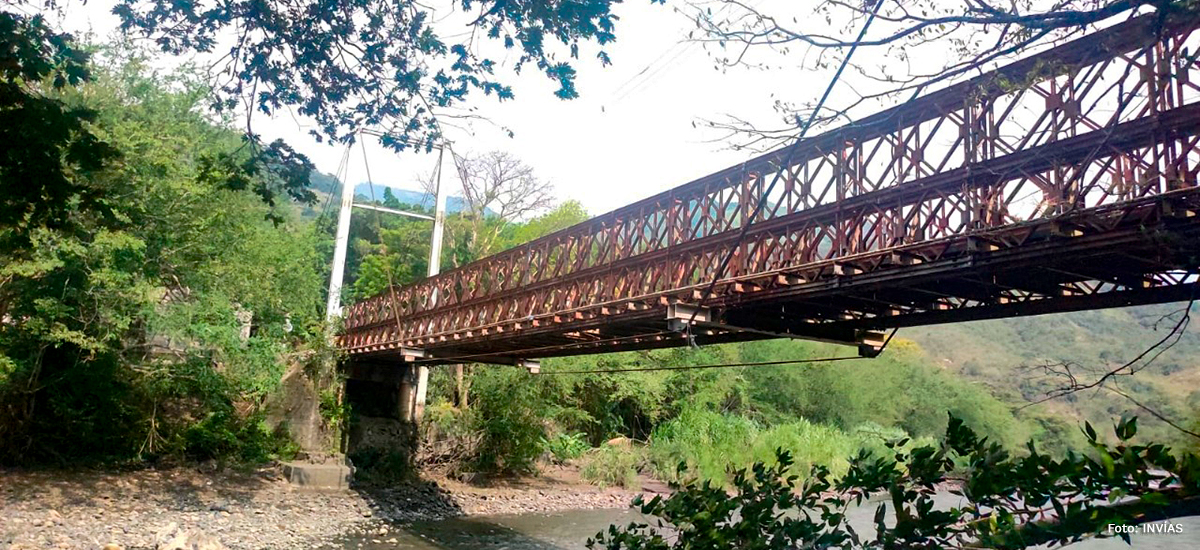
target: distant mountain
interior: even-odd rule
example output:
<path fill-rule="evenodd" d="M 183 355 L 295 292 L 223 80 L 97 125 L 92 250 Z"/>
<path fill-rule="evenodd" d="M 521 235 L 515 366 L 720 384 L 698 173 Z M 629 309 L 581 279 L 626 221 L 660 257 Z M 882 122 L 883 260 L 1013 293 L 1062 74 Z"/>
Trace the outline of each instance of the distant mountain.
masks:
<path fill-rule="evenodd" d="M 395 188 L 391 188 L 392 193 L 400 203 L 419 206 L 425 209 L 432 209 L 434 205 L 434 196 L 426 192 Z M 448 213 L 454 213 L 461 212 L 466 206 L 464 197 L 448 196 L 446 209 Z M 371 186 L 367 183 L 360 183 L 355 188 L 355 197 L 362 201 L 370 201 L 372 197 Z M 377 184 L 374 187 L 374 200 L 382 203 L 384 190 L 388 187 Z"/>
<path fill-rule="evenodd" d="M 310 175 L 310 186 L 318 195 L 319 201 L 325 201 L 329 195 L 334 195 L 333 200 L 341 193 L 341 184 L 333 175 L 315 171 Z M 392 193 L 400 203 L 419 207 L 423 209 L 432 210 L 434 203 L 434 197 L 430 194 L 424 192 L 392 187 Z M 370 202 L 372 195 L 371 185 L 364 182 L 356 185 L 354 189 L 356 198 L 361 202 Z M 447 201 L 447 213 L 460 213 L 465 207 L 465 198 L 458 196 L 448 196 Z M 375 200 L 383 203 L 383 194 L 387 186 L 376 184 L 374 188 Z M 495 215 L 489 209 L 487 215 Z"/>
<path fill-rule="evenodd" d="M 995 395 L 1018 406 L 1043 398 L 1047 392 L 1066 383 L 1064 378 L 1050 375 L 1040 366 L 1068 362 L 1073 373 L 1086 383 L 1130 360 L 1162 338 L 1176 322 L 1187 304 L 1177 303 L 992 320 L 900 329 L 899 336 L 916 342 L 942 367 L 989 387 Z M 1200 327 L 1193 323 L 1176 343 L 1134 376 L 1119 376 L 1113 381 L 1140 401 L 1191 427 L 1200 415 Z M 1107 426 L 1112 418 L 1126 414 L 1139 415 L 1151 439 L 1168 440 L 1179 436 L 1128 400 L 1107 392 L 1091 390 L 1028 408 L 1022 414 L 1047 414 L 1067 420 L 1064 435 L 1079 438 L 1078 423 L 1086 419 L 1098 427 Z M 1200 306 L 1192 314 L 1200 313 Z"/>

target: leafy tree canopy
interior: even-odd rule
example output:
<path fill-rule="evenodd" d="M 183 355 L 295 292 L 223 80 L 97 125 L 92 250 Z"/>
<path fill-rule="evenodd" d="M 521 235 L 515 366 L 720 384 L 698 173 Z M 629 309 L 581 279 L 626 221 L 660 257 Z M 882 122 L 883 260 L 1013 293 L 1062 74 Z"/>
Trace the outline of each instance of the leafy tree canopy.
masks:
<path fill-rule="evenodd" d="M 66 187 L 89 192 L 106 207 L 102 216 L 78 197 L 58 206 L 59 226 L 0 226 L 0 241 L 13 244 L 23 232 L 26 244 L 0 254 L 0 462 L 63 462 L 75 458 L 118 460 L 185 454 L 200 459 L 242 452 L 249 459 L 263 459 L 257 409 L 279 384 L 288 352 L 305 341 L 324 342 L 319 313 L 326 263 L 318 254 L 316 227 L 281 210 L 272 214 L 287 219 L 274 225 L 263 219 L 272 210 L 248 190 L 267 185 L 259 177 L 247 179 L 245 192 L 211 185 L 201 175 L 219 158 L 236 159 L 246 148 L 239 134 L 209 122 L 198 107 L 207 95 L 207 86 L 193 75 L 151 76 L 137 60 L 120 59 L 77 87 L 45 92 L 45 101 L 91 112 L 87 130 L 121 159 L 85 173 L 67 169 Z"/>
<path fill-rule="evenodd" d="M 55 32 L 41 15 L 27 16 L 17 11 L 0 11 L 0 139 L 5 145 L 0 153 L 0 230 L 20 224 L 27 227 L 39 225 L 61 226 L 66 222 L 67 210 L 61 206 L 72 200 L 103 215 L 111 214 L 110 207 L 93 187 L 74 183 L 73 174 L 86 174 L 98 170 L 117 154 L 116 150 L 98 138 L 89 125 L 97 114 L 89 108 L 69 104 L 49 95 L 88 80 L 91 76 L 88 53 L 75 45 L 71 35 Z M 7 241 L 24 241 L 27 233 L 5 235 Z"/>
<path fill-rule="evenodd" d="M 448 14 L 413 0 L 307 0 L 285 3 L 267 3 L 254 0 L 178 2 L 167 0 L 121 0 L 115 9 L 125 31 L 151 38 L 167 53 L 213 52 L 223 54 L 215 69 L 219 79 L 216 107 L 228 110 L 242 106 L 268 114 L 288 108 L 317 120 L 318 128 L 311 133 L 318 138 L 347 139 L 364 126 L 385 131 L 384 144 L 400 150 L 413 145 L 431 148 L 441 134 L 437 117 L 475 91 L 505 99 L 513 97 L 512 88 L 497 75 L 498 62 L 483 51 L 486 44 L 500 44 L 498 52 L 517 51 L 515 71 L 531 64 L 559 85 L 556 95 L 564 100 L 576 97 L 574 60 L 579 58 L 581 47 L 591 41 L 603 47 L 615 40 L 614 0 L 585 0 L 569 2 L 512 2 L 505 0 L 462 0 L 453 4 L 460 11 Z M 602 48 L 595 55 L 606 65 L 610 58 Z M 449 14 L 451 21 L 438 22 Z"/>

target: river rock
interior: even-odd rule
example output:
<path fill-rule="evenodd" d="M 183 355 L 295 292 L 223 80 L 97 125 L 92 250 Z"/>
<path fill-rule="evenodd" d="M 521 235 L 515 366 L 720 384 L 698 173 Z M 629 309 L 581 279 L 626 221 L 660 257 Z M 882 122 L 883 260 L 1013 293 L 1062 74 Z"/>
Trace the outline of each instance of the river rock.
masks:
<path fill-rule="evenodd" d="M 156 550 L 228 550 L 219 540 L 202 532 L 180 528 L 176 523 L 172 522 L 159 531 L 156 537 Z"/>

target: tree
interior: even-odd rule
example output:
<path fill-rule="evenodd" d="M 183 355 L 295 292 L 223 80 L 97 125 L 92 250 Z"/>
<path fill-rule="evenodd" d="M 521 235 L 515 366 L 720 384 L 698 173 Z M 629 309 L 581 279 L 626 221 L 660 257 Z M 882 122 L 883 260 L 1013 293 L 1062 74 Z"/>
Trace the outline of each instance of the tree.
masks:
<path fill-rule="evenodd" d="M 349 140 L 363 127 L 384 132 L 383 144 L 398 150 L 413 146 L 431 149 L 440 138 L 443 121 L 474 117 L 459 105 L 474 92 L 505 99 L 515 94 L 497 73 L 501 65 L 484 50 L 486 45 L 500 45 L 498 52 L 517 51 L 514 71 L 531 64 L 558 85 L 557 98 L 576 98 L 574 61 L 590 41 L 602 47 L 595 54 L 605 65 L 610 61 L 603 47 L 615 40 L 614 0 L 584 0 L 576 2 L 510 2 L 503 0 L 466 0 L 449 5 L 460 10 L 444 13 L 414 0 L 354 0 L 332 3 L 313 0 L 285 3 L 264 3 L 253 0 L 180 2 L 165 0 L 121 0 L 114 9 L 126 32 L 153 39 L 165 53 L 177 54 L 214 52 L 222 54 L 211 70 L 218 77 L 215 106 L 222 110 L 243 109 L 245 113 L 293 110 L 318 122 L 312 135 L 329 140 Z"/>
<path fill-rule="evenodd" d="M 502 246 L 506 248 L 522 244 L 588 220 L 590 216 L 581 204 L 575 200 L 567 200 L 544 214 L 530 220 L 525 224 L 510 225 L 511 231 L 504 232 L 501 236 Z"/>
<path fill-rule="evenodd" d="M 1169 321 L 1171 326 L 1167 334 L 1131 359 L 1116 366 L 1097 367 L 1079 364 L 1068 360 L 1023 366 L 1022 370 L 1028 372 L 1040 371 L 1052 380 L 1052 385 L 1042 396 L 1023 405 L 1022 409 L 1057 399 L 1069 397 L 1082 392 L 1104 390 L 1113 395 L 1118 396 L 1190 439 L 1193 445 L 1200 441 L 1200 432 L 1186 426 L 1187 422 L 1166 410 L 1163 406 L 1151 403 L 1136 391 L 1136 382 L 1123 386 L 1120 381 L 1130 379 L 1149 367 L 1164 353 L 1180 341 L 1186 335 L 1195 301 L 1194 297 L 1181 308 L 1161 316 L 1153 325 L 1156 330 L 1159 324 Z M 1193 287 L 1193 296 L 1200 287 L 1199 283 Z"/>
<path fill-rule="evenodd" d="M 432 9 L 416 1 L 357 0 L 333 3 L 309 0 L 284 5 L 245 0 L 230 2 L 207 1 L 182 3 L 163 0 L 120 0 L 113 9 L 127 35 L 148 38 L 166 54 L 223 53 L 211 66 L 212 107 L 221 114 L 241 109 L 247 120 L 242 147 L 207 160 L 207 179 L 235 190 L 249 187 L 273 208 L 284 197 L 311 203 L 316 197 L 308 188 L 312 164 L 280 139 L 266 144 L 251 128 L 253 113 L 297 112 L 317 120 L 313 135 L 320 139 L 350 141 L 364 127 L 384 132 L 383 143 L 398 150 L 414 145 L 431 148 L 443 132 L 442 121 L 475 117 L 460 105 L 473 90 L 502 99 L 513 97 L 513 90 L 496 75 L 498 63 L 480 51 L 484 42 L 520 51 L 513 70 L 532 65 L 559 84 L 558 98 L 576 98 L 574 60 L 589 41 L 602 47 L 616 39 L 612 0 L 560 3 L 469 0 L 459 3 L 457 41 L 448 41 L 440 37 Z M 113 158 L 116 152 L 91 132 L 88 122 L 93 113 L 49 99 L 45 92 L 88 82 L 90 53 L 76 44 L 72 35 L 55 31 L 46 19 L 63 13 L 57 0 L 8 0 L 0 11 L 0 139 L 9 145 L 0 156 L 0 227 L 18 225 L 29 228 L 64 222 L 64 204 L 74 200 L 104 216 L 111 205 L 67 173 L 94 170 Z M 21 243 L 27 242 L 27 230 L 10 235 Z M 609 56 L 600 48 L 595 55 L 607 65 Z M 266 215 L 278 222 L 278 214 L 273 210 Z"/>
<path fill-rule="evenodd" d="M 858 78 L 839 105 L 826 105 L 816 119 L 816 125 L 850 122 L 853 109 L 873 102 L 894 103 L 1035 46 L 1056 43 L 1089 32 L 1115 19 L 1152 12 L 1165 16 L 1194 13 L 1200 8 L 1194 0 L 1021 0 L 1006 2 L 991 0 L 871 0 L 861 1 L 823 0 L 813 3 L 772 4 L 770 8 L 739 0 L 691 3 L 696 32 L 692 38 L 707 45 L 719 67 L 741 66 L 776 71 L 792 66 L 805 72 L 837 65 L 853 45 L 862 50 L 851 63 L 847 75 Z M 779 99 L 774 107 L 781 122 L 767 126 L 733 116 L 707 123 L 720 130 L 738 146 L 766 150 L 790 139 L 811 113 L 814 105 Z M 861 40 L 856 37 L 874 11 L 878 11 L 870 31 Z M 880 63 L 883 58 L 896 63 Z"/>
<path fill-rule="evenodd" d="M 97 117 L 94 110 L 65 102 L 58 94 L 91 78 L 88 53 L 75 44 L 72 35 L 53 31 L 41 15 L 30 16 L 6 9 L 0 12 L 0 139 L 5 145 L 0 155 L 0 231 L 9 230 L 0 244 L 0 250 L 7 251 L 28 244 L 33 228 L 40 226 L 61 227 L 69 222 L 69 210 L 64 206 L 74 200 L 102 217 L 112 212 L 97 191 L 71 175 L 85 175 L 99 170 L 118 152 L 94 133 L 91 123 Z"/>
<path fill-rule="evenodd" d="M 0 227 L 0 240 L 11 242 L 14 235 L 25 231 L 29 244 L 0 258 L 0 423 L 0 462 L 64 462 L 78 458 L 120 460 L 178 454 L 201 458 L 234 455 L 263 460 L 263 433 L 258 422 L 263 400 L 278 386 L 292 345 L 312 340 L 323 343 L 319 301 L 326 268 L 316 255 L 316 229 L 286 209 L 275 212 L 279 224 L 263 219 L 272 210 L 251 192 L 265 175 L 249 178 L 243 191 L 213 185 L 207 177 L 220 157 L 233 158 L 244 144 L 238 134 L 207 121 L 200 108 L 207 87 L 188 75 L 149 77 L 137 60 L 123 59 L 98 70 L 91 82 L 54 92 L 50 99 L 93 112 L 88 128 L 123 160 L 84 172 L 67 170 L 67 187 L 89 190 L 106 202 L 107 216 L 77 200 L 61 205 L 63 224 Z M 236 312 L 253 313 L 252 335 L 244 339 Z"/>
<path fill-rule="evenodd" d="M 400 208 L 401 204 L 390 187 L 384 187 L 383 198 L 382 204 L 389 208 Z"/>
<path fill-rule="evenodd" d="M 530 217 L 551 207 L 554 203 L 553 186 L 537 177 L 531 167 L 507 152 L 492 151 L 482 154 L 471 154 L 461 157 L 455 156 L 454 162 L 461 182 L 464 202 L 463 210 L 447 225 L 448 241 L 458 241 L 461 247 L 450 256 L 455 266 L 461 265 L 497 252 L 502 233 L 509 224 L 525 221 Z M 433 192 L 434 184 L 432 177 L 427 177 L 422 182 L 428 192 Z"/>
<path fill-rule="evenodd" d="M 44 14 L 26 16 L 20 8 L 29 3 L 17 0 L 0 11 L 0 137 L 7 145 L 0 155 L 0 229 L 14 228 L 8 242 L 0 243 L 5 251 L 27 245 L 30 233 L 40 227 L 63 228 L 70 220 L 70 203 L 103 218 L 115 215 L 111 199 L 89 184 L 88 174 L 97 173 L 118 156 L 118 151 L 94 132 L 96 113 L 91 108 L 63 100 L 62 92 L 92 80 L 91 51 L 75 43 L 73 35 L 52 30 Z M 253 133 L 246 134 L 244 147 L 208 159 L 204 175 L 209 181 L 233 189 L 251 188 L 268 204 L 274 206 L 278 196 L 287 196 L 311 203 L 316 197 L 306 188 L 312 164 L 281 141 L 263 145 Z M 42 5 L 50 12 L 57 8 L 54 1 Z"/>

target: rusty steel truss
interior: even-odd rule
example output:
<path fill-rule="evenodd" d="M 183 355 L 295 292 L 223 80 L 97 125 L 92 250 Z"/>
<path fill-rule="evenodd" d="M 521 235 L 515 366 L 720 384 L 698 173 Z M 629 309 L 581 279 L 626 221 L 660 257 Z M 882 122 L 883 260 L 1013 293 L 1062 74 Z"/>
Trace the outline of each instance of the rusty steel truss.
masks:
<path fill-rule="evenodd" d="M 800 142 L 441 275 L 391 290 L 349 307 L 340 346 L 362 361 L 423 357 L 429 363 L 466 361 L 511 363 L 530 358 L 795 336 L 858 345 L 867 353 L 878 344 L 874 331 L 895 327 L 1181 300 L 1193 297 L 1200 248 L 1200 191 L 1197 187 L 1200 135 L 1200 100 L 1197 21 L 1142 16 Z M 748 220 L 771 179 L 782 169 L 782 178 L 756 219 Z M 708 299 L 704 294 L 724 257 L 733 257 Z"/>

